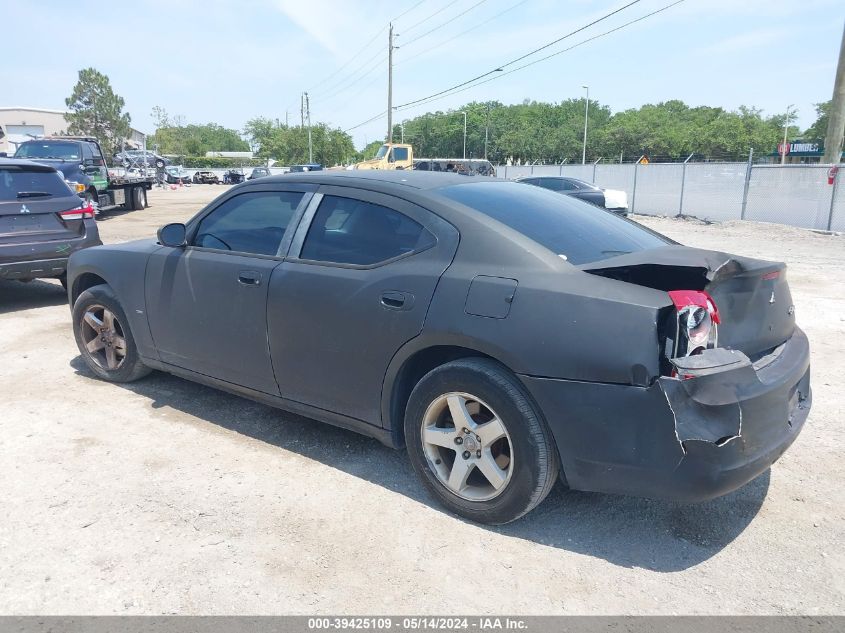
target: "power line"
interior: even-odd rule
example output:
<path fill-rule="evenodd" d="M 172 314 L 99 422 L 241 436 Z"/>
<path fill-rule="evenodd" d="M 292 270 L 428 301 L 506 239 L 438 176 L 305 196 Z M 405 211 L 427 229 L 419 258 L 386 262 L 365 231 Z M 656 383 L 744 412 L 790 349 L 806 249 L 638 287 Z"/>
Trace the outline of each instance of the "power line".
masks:
<path fill-rule="evenodd" d="M 521 0 L 484 21 L 477 23 L 471 27 L 439 43 L 394 64 L 399 65 L 407 63 L 426 53 L 430 52 L 439 48 L 472 31 L 493 21 L 508 12 L 526 3 L 529 0 Z"/>
<path fill-rule="evenodd" d="M 478 2 L 446 21 L 407 42 L 402 43 L 404 48 L 440 29 L 453 23 L 457 19 L 476 8 L 488 0 L 479 0 Z"/>
<path fill-rule="evenodd" d="M 424 3 L 427 0 L 419 0 L 418 2 L 402 13 L 394 18 L 393 18 L 392 22 L 396 22 L 402 17 L 403 17 Z"/>
<path fill-rule="evenodd" d="M 446 97 L 451 96 L 490 82 L 519 71 L 556 56 L 569 51 L 582 45 L 623 29 L 669 9 L 685 1 L 686 0 L 677 0 L 672 3 L 614 28 L 581 41 L 571 46 L 508 71 L 494 76 L 487 79 L 462 88 L 441 96 L 434 96 L 420 100 L 425 103 L 429 103 Z M 397 106 L 397 109 L 407 109 L 407 104 L 404 106 Z"/>
<path fill-rule="evenodd" d="M 378 69 L 381 64 L 386 62 L 387 56 L 384 52 L 380 50 L 363 65 L 329 89 L 317 96 L 322 100 L 329 100 L 355 86 L 358 82 L 371 74 Z"/>
<path fill-rule="evenodd" d="M 425 18 L 415 23 L 409 27 L 405 27 L 402 31 L 406 32 L 410 31 L 426 22 L 441 13 L 448 8 L 453 5 L 453 0 L 449 0 L 445 5 L 436 11 Z"/>
<path fill-rule="evenodd" d="M 316 84 L 313 85 L 309 90 L 313 90 L 335 76 L 347 67 L 369 47 L 385 30 L 386 26 L 383 26 L 372 38 L 368 40 L 366 44 L 340 67 L 332 73 Z"/>
<path fill-rule="evenodd" d="M 329 75 L 325 77 L 320 81 L 309 88 L 309 91 L 314 91 L 314 89 L 324 84 L 330 79 L 337 75 L 351 64 L 356 59 L 387 29 L 387 25 L 385 25 L 377 32 L 351 57 L 341 66 Z M 393 22 L 406 15 L 424 3 L 427 0 L 420 0 L 393 19 Z M 353 72 L 353 74 L 359 71 L 360 67 Z M 368 64 L 369 60 L 362 65 Z"/>
<path fill-rule="evenodd" d="M 404 104 L 400 104 L 397 108 L 401 108 L 416 104 L 431 98 L 447 93 L 497 72 L 526 58 L 550 47 L 557 43 L 591 27 L 598 23 L 603 21 L 640 2 L 642 0 L 633 0 L 627 4 L 589 23 L 523 55 L 497 67 L 492 70 L 433 94 Z"/>
<path fill-rule="evenodd" d="M 373 117 L 355 125 L 344 130 L 344 132 L 349 132 L 360 127 L 376 120 L 380 118 L 388 112 L 386 110 Z"/>

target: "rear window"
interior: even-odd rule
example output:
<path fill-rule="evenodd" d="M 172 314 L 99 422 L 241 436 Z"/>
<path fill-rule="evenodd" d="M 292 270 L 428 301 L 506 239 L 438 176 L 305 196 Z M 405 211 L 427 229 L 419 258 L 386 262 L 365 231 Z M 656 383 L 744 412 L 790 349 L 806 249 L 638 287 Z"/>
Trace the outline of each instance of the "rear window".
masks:
<path fill-rule="evenodd" d="M 664 246 L 673 242 L 633 222 L 587 204 L 538 187 L 512 182 L 482 182 L 448 186 L 438 190 L 441 195 L 481 212 L 515 230 L 576 265 L 597 261 L 624 254 Z"/>
<path fill-rule="evenodd" d="M 57 197 L 64 197 L 74 195 L 59 174 L 53 171 L 39 171 L 13 166 L 2 166 L 0 170 L 0 201 L 4 202 L 34 198 Z"/>
<path fill-rule="evenodd" d="M 30 142 L 20 145 L 15 154 L 15 158 L 34 158 L 53 159 L 76 160 L 80 160 L 80 144 L 73 142 Z"/>

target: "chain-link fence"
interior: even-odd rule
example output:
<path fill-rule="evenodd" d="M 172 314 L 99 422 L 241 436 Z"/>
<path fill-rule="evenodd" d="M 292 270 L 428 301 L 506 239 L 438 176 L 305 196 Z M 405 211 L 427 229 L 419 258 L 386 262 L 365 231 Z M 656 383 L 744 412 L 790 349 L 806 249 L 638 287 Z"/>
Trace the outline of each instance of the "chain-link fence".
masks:
<path fill-rule="evenodd" d="M 746 162 L 722 163 L 684 163 L 549 165 L 497 166 L 497 174 L 499 178 L 513 179 L 534 176 L 564 176 L 590 182 L 602 188 L 626 191 L 630 212 L 653 215 L 688 215 L 715 221 L 742 219 L 777 223 L 806 228 L 839 231 L 845 230 L 845 176 L 828 165 L 763 165 Z"/>

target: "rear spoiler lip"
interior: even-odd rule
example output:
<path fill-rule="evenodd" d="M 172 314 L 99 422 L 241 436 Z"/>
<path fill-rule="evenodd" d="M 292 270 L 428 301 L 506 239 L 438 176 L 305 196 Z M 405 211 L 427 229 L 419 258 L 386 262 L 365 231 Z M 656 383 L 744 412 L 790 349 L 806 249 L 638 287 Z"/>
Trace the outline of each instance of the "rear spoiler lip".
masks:
<path fill-rule="evenodd" d="M 588 272 L 617 269 L 643 265 L 666 266 L 703 269 L 709 282 L 717 281 L 725 276 L 734 277 L 752 277 L 785 270 L 787 265 L 782 262 L 763 260 L 729 254 L 722 252 L 677 245 L 668 245 L 655 248 L 617 256 L 577 266 L 580 270 Z"/>

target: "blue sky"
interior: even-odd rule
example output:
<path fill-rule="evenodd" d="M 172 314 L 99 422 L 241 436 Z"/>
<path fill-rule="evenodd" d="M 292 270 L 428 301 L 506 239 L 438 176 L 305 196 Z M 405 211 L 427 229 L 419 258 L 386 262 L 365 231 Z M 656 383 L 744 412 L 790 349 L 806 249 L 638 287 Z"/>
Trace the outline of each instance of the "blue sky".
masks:
<path fill-rule="evenodd" d="M 116 92 L 124 97 L 135 128 L 153 130 L 152 107 L 158 105 L 192 123 L 215 122 L 238 130 L 254 115 L 298 121 L 300 92 L 311 92 L 312 119 L 347 129 L 386 110 L 386 24 L 396 17 L 394 105 L 402 104 L 440 91 L 493 69 L 627 4 L 630 0 L 310 0 L 139 0 L 121 3 L 90 0 L 25 2 L 3 1 L 5 63 L 0 67 L 1 105 L 63 108 L 80 68 L 92 66 L 108 75 Z M 790 103 L 798 107 L 798 125 L 806 128 L 815 118 L 813 103 L 830 99 L 845 11 L 843 0 L 688 0 L 664 12 L 525 69 L 443 99 L 396 113 L 395 122 L 432 110 L 447 110 L 473 100 L 518 103 L 526 99 L 553 101 L 583 97 L 582 84 L 590 85 L 590 96 L 616 111 L 675 98 L 693 105 L 758 106 L 767 114 L 782 113 Z M 567 47 L 669 4 L 673 0 L 642 0 L 618 14 L 506 70 Z M 358 147 L 385 134 L 386 116 L 350 131 Z"/>

